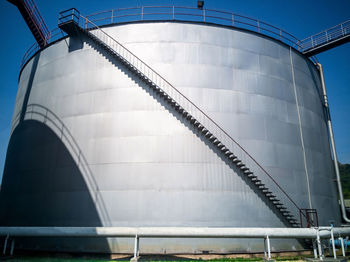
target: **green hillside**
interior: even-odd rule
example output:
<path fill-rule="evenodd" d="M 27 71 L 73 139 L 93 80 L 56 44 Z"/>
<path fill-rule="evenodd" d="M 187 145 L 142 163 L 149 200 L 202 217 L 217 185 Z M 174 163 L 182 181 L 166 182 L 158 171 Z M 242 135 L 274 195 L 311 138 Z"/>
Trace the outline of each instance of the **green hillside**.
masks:
<path fill-rule="evenodd" d="M 339 169 L 341 177 L 343 192 L 345 200 L 346 199 L 350 199 L 350 164 L 343 164 L 339 163 Z"/>

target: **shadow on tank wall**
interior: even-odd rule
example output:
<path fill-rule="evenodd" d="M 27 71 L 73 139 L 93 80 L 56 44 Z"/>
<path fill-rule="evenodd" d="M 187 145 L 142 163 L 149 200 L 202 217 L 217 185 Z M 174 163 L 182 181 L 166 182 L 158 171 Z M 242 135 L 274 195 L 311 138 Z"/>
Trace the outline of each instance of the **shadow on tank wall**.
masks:
<path fill-rule="evenodd" d="M 20 122 L 13 132 L 9 144 L 5 164 L 2 187 L 0 194 L 0 226 L 102 226 L 96 205 L 96 199 L 92 198 L 88 185 L 76 161 L 60 137 L 44 123 L 36 120 L 26 120 Z M 60 249 L 70 251 L 71 246 L 75 247 L 75 252 L 78 245 L 84 251 L 92 251 L 96 250 L 109 252 L 109 247 L 106 239 L 74 239 L 64 238 L 54 239 L 34 238 L 26 239 L 16 239 L 16 248 L 24 248 L 50 250 Z"/>

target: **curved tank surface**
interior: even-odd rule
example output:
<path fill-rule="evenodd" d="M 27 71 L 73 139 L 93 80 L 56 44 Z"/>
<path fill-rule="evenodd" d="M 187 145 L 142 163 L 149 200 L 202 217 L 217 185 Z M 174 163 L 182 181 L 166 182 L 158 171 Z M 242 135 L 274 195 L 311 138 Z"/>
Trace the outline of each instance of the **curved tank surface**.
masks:
<path fill-rule="evenodd" d="M 38 52 L 27 64 L 21 72 L 1 191 L 0 225 L 26 226 L 165 226 L 236 227 L 285 227 L 290 226 L 280 215 L 242 175 L 240 170 L 232 168 L 210 144 L 170 106 L 124 65 L 86 37 L 81 36 L 61 39 Z M 320 78 L 317 69 L 307 58 L 281 42 L 259 34 L 239 29 L 195 23 L 162 22 L 133 23 L 107 26 L 102 28 L 152 67 L 214 120 L 262 165 L 300 207 L 317 209 L 320 225 L 328 225 L 333 220 L 338 225 L 340 221 L 326 122 L 321 99 Z M 141 239 L 141 253 L 255 252 L 263 250 L 263 240 L 199 239 Z M 24 240 L 18 242 L 19 247 L 73 251 L 132 252 L 133 239 L 78 240 L 74 239 Z M 292 240 L 272 241 L 273 250 L 303 250 L 303 243 Z"/>

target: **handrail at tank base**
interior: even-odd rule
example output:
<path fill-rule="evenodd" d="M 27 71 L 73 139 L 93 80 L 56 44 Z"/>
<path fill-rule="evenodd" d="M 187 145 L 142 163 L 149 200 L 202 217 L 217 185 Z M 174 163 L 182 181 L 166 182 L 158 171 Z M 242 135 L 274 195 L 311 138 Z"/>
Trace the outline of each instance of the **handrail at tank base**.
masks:
<path fill-rule="evenodd" d="M 321 238 L 329 238 L 333 247 L 333 254 L 336 259 L 334 241 L 337 236 L 342 244 L 342 250 L 344 250 L 344 243 L 342 236 L 350 236 L 350 227 L 346 228 L 323 227 L 313 228 L 256 228 L 252 227 L 246 228 L 219 228 L 197 227 L 0 227 L 0 236 L 6 236 L 6 242 L 10 236 L 14 247 L 14 237 L 73 237 L 78 238 L 89 237 L 125 237 L 134 238 L 134 247 L 133 258 L 129 261 L 137 261 L 140 254 L 139 243 L 140 245 L 140 238 L 257 238 L 264 239 L 264 252 L 266 260 L 271 260 L 271 250 L 270 239 L 274 238 L 305 239 L 311 239 L 313 243 L 314 257 L 323 260 L 324 256 L 321 245 Z"/>
<path fill-rule="evenodd" d="M 12 237 L 134 237 L 136 236 L 144 238 L 232 238 L 264 238 L 268 236 L 271 238 L 310 238 L 315 239 L 318 231 L 321 238 L 330 238 L 332 229 L 335 236 L 350 236 L 350 227 L 335 227 L 291 228 L 275 228 L 261 227 L 229 228 L 191 227 L 0 227 L 0 236 L 10 235 Z"/>

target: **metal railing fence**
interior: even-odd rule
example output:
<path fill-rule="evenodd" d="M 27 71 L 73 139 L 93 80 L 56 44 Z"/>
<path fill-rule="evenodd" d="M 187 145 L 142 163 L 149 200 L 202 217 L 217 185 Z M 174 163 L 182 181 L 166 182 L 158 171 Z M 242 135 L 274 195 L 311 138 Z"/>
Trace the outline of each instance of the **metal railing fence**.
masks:
<path fill-rule="evenodd" d="M 304 52 L 310 49 L 323 45 L 350 34 L 350 20 L 344 22 L 333 27 L 316 34 L 302 40 L 297 44 L 301 46 L 302 46 L 302 51 Z"/>
<path fill-rule="evenodd" d="M 194 21 L 211 23 L 236 27 L 250 30 L 267 35 L 280 40 L 297 49 L 301 49 L 302 47 L 298 45 L 299 40 L 295 37 L 287 32 L 279 28 L 257 19 L 251 18 L 226 11 L 222 11 L 211 9 L 200 9 L 192 7 L 180 6 L 140 6 L 142 7 L 120 8 L 98 12 L 86 16 L 87 19 L 95 24 L 100 26 L 102 25 L 116 23 L 133 21 L 166 20 Z"/>
<path fill-rule="evenodd" d="M 85 16 L 88 20 L 97 25 L 100 26 L 119 23 L 139 21 L 157 21 L 168 20 L 179 21 L 202 22 L 228 26 L 242 29 L 246 29 L 255 32 L 271 37 L 284 43 L 302 52 L 304 48 L 300 40 L 291 34 L 277 27 L 262 21 L 226 11 L 222 11 L 211 9 L 201 9 L 183 6 L 140 6 L 142 7 L 119 8 L 98 12 Z M 20 70 L 22 68 L 33 54 L 41 48 L 35 44 L 29 48 L 22 60 Z M 58 27 L 50 32 L 50 39 L 48 40 L 50 43 L 58 39 L 57 36 Z M 317 62 L 316 57 L 311 57 L 313 62 Z"/>
<path fill-rule="evenodd" d="M 322 261 L 325 257 L 322 243 L 322 239 L 329 239 L 329 247 L 332 248 L 333 258 L 337 259 L 335 244 L 335 239 L 339 240 L 342 251 L 342 256 L 345 257 L 345 251 L 344 238 L 350 235 L 349 228 L 320 227 L 314 228 L 236 228 L 228 227 L 224 228 L 198 227 L 0 227 L 0 236 L 5 236 L 3 255 L 6 255 L 7 243 L 11 241 L 10 255 L 12 256 L 14 251 L 15 241 L 16 237 L 71 237 L 83 239 L 87 237 L 102 238 L 134 238 L 134 248 L 133 255 L 136 261 L 140 254 L 140 238 L 211 238 L 252 239 L 263 239 L 263 248 L 265 260 L 271 260 L 272 251 L 270 239 L 308 239 L 312 240 L 314 257 Z"/>
<path fill-rule="evenodd" d="M 23 57 L 20 63 L 20 72 L 26 64 L 35 53 L 40 50 L 40 47 L 37 42 L 34 42 L 27 50 L 23 56 Z M 65 34 L 58 28 L 56 28 L 49 32 L 50 38 L 48 39 L 48 43 L 52 43 L 57 40 L 62 39 L 60 38 L 65 37 Z"/>

